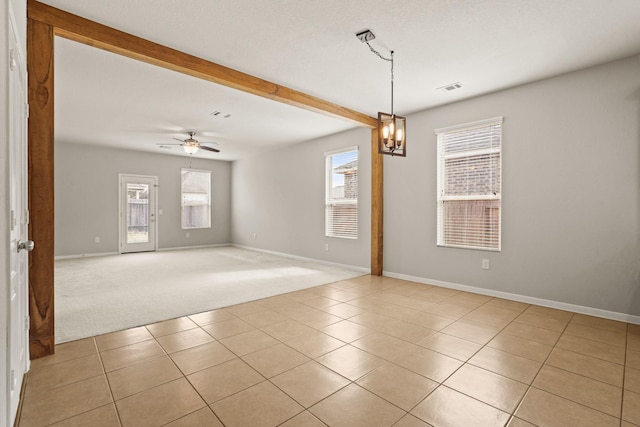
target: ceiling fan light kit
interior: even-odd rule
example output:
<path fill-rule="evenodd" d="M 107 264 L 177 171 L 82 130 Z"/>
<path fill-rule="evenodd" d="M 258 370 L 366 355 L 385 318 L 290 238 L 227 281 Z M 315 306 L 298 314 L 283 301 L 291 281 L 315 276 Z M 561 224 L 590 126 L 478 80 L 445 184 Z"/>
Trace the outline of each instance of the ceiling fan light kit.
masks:
<path fill-rule="evenodd" d="M 196 144 L 186 143 L 182 145 L 184 151 L 189 154 L 191 155 L 197 153 L 199 149 L 199 146 Z"/>
<path fill-rule="evenodd" d="M 394 100 L 394 51 L 390 51 L 390 59 L 383 56 L 369 44 L 369 41 L 375 39 L 375 36 L 369 29 L 356 33 L 356 37 L 362 42 L 367 44 L 371 51 L 381 59 L 391 63 L 391 113 L 378 112 L 378 153 L 388 155 L 406 157 L 406 118 L 394 114 L 393 102 Z"/>
<path fill-rule="evenodd" d="M 210 147 L 202 144 L 212 144 L 219 145 L 215 142 L 200 142 L 194 138 L 196 132 L 192 131 L 188 131 L 189 138 L 185 139 L 174 138 L 175 140 L 180 141 L 180 144 L 168 144 L 170 145 L 180 145 L 186 153 L 192 155 L 197 153 L 200 149 L 217 153 L 221 150 L 214 148 Z M 167 144 L 159 144 L 159 148 L 168 148 Z"/>

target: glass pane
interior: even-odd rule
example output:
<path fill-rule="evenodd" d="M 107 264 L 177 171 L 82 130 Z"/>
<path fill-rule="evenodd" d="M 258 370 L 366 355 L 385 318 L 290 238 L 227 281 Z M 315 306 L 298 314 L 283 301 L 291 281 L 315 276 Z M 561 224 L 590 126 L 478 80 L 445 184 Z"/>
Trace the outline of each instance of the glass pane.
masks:
<path fill-rule="evenodd" d="M 330 200 L 348 199 L 351 200 L 357 199 L 358 193 L 358 165 L 357 150 L 331 155 L 331 193 L 326 197 Z"/>
<path fill-rule="evenodd" d="M 443 240 L 440 244 L 455 246 L 474 247 L 494 249 L 500 249 L 499 235 L 500 227 L 500 200 L 467 200 L 465 201 L 444 201 L 441 206 L 443 219 Z"/>
<path fill-rule="evenodd" d="M 149 185 L 145 184 L 127 183 L 127 219 L 127 244 L 136 243 L 145 243 L 149 242 Z"/>
<path fill-rule="evenodd" d="M 326 204 L 327 235 L 330 237 L 353 238 L 357 238 L 357 204 Z"/>
<path fill-rule="evenodd" d="M 490 153 L 449 159 L 445 159 L 444 180 L 444 196 L 490 195 L 496 195 L 500 193 L 500 185 L 501 181 L 500 172 L 500 153 Z"/>
<path fill-rule="evenodd" d="M 191 206 L 183 206 L 182 216 L 183 228 L 206 228 L 210 227 L 210 205 L 193 205 Z"/>
<path fill-rule="evenodd" d="M 329 237 L 349 238 L 358 239 L 358 207 L 357 203 L 358 193 L 358 149 L 333 154 L 327 155 L 327 184 L 325 226 L 325 235 Z"/>
<path fill-rule="evenodd" d="M 211 225 L 211 206 L 210 202 L 211 186 L 211 172 L 207 171 L 199 171 L 187 169 L 182 169 L 182 228 L 186 229 L 197 228 L 209 228 Z"/>
<path fill-rule="evenodd" d="M 443 138 L 445 143 L 444 150 L 445 155 L 476 150 L 499 149 L 501 145 L 501 123 L 495 125 L 463 130 L 444 134 Z"/>

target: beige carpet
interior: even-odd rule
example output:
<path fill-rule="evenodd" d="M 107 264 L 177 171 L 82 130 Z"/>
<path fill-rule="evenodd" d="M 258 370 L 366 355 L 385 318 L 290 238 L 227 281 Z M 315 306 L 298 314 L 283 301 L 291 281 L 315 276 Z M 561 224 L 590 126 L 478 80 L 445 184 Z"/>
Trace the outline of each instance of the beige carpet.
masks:
<path fill-rule="evenodd" d="M 290 258 L 230 246 L 224 247 L 128 254 L 60 260 L 55 262 L 55 324 L 56 342 L 60 343 L 196 313 L 355 277 L 365 273 L 359 271 Z"/>

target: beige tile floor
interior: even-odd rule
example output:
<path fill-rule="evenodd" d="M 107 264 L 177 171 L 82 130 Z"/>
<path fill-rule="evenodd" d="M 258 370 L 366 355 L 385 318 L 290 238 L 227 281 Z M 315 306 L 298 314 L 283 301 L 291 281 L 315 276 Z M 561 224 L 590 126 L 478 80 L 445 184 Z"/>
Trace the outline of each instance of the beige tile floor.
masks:
<path fill-rule="evenodd" d="M 59 345 L 54 355 L 34 361 L 28 377 L 18 426 L 243 426 L 403 426 L 500 426 L 519 427 L 542 426 L 640 426 L 640 326 L 390 278 L 362 277 L 199 314 Z"/>

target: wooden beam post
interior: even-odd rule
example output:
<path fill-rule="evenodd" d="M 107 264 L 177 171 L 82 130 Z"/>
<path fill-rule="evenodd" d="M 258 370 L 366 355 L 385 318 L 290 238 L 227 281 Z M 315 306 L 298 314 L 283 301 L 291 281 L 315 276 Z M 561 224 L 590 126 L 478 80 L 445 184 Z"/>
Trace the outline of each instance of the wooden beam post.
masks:
<path fill-rule="evenodd" d="M 382 276 L 383 268 L 383 213 L 384 209 L 383 202 L 383 163 L 383 155 L 378 153 L 378 133 L 377 129 L 373 129 L 371 133 L 371 176 L 372 180 L 371 185 L 371 275 Z"/>
<path fill-rule="evenodd" d="M 28 156 L 29 206 L 30 215 L 29 230 L 30 239 L 35 242 L 35 249 L 29 254 L 29 302 L 30 322 L 29 341 L 30 357 L 33 359 L 54 353 L 54 172 L 54 48 L 54 32 L 52 26 L 28 18 L 27 25 L 27 54 L 29 114 L 28 127 Z"/>

